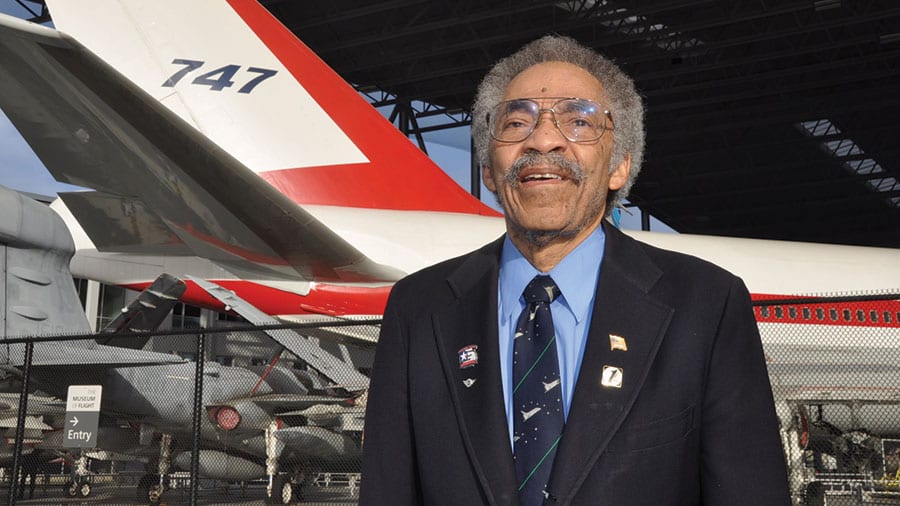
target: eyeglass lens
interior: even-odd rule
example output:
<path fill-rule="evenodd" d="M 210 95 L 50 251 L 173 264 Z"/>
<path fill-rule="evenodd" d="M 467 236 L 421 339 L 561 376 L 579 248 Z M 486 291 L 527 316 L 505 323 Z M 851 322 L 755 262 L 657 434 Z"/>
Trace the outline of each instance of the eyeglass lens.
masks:
<path fill-rule="evenodd" d="M 555 124 L 567 139 L 574 142 L 584 142 L 596 140 L 602 135 L 606 125 L 606 112 L 595 102 L 583 99 L 563 99 L 558 101 L 549 109 L 541 108 L 539 103 L 530 99 L 517 99 L 499 103 L 495 109 L 491 123 L 491 135 L 496 139 L 503 142 L 518 142 L 527 138 L 536 127 L 543 112 L 548 111 L 552 113 Z"/>

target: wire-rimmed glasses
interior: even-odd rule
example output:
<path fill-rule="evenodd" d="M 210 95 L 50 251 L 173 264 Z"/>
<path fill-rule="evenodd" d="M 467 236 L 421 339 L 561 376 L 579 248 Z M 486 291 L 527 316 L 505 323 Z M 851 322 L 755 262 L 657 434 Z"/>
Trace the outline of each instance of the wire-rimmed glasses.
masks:
<path fill-rule="evenodd" d="M 562 98 L 553 97 L 539 99 L 542 101 L 555 100 L 550 108 L 542 107 L 538 99 L 524 98 L 503 101 L 493 108 L 488 118 L 490 136 L 497 141 L 511 143 L 523 141 L 529 137 L 537 126 L 544 112 L 550 112 L 554 124 L 566 139 L 572 142 L 590 142 L 598 140 L 606 130 L 612 128 L 612 117 L 610 112 L 594 101 L 577 98 Z"/>

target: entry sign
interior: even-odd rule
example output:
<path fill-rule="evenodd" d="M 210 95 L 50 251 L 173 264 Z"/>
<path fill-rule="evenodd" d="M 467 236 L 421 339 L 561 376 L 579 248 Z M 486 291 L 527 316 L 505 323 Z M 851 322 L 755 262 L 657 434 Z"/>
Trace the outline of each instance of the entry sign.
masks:
<path fill-rule="evenodd" d="M 97 447 L 97 437 L 102 389 L 101 385 L 70 385 L 68 389 L 65 421 L 63 433 L 63 447 L 70 448 L 92 448 Z"/>

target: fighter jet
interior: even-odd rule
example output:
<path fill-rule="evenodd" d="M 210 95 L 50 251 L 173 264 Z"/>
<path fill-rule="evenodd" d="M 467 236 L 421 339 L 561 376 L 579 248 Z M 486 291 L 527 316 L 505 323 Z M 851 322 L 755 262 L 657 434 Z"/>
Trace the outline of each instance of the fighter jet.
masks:
<path fill-rule="evenodd" d="M 281 496 L 291 496 L 295 476 L 322 466 L 358 461 L 363 409 L 355 404 L 368 382 L 364 376 L 299 335 L 279 329 L 259 338 L 277 340 L 276 352 L 265 368 L 232 367 L 205 361 L 200 436 L 204 446 L 198 455 L 200 475 L 226 480 L 247 480 L 265 477 L 268 469 Z M 172 355 L 140 350 L 149 336 L 184 291 L 184 282 L 171 276 L 161 276 L 92 339 L 64 340 L 35 343 L 28 381 L 31 389 L 56 395 L 31 395 L 27 403 L 23 436 L 26 452 L 34 448 L 61 450 L 59 427 L 65 414 L 63 398 L 67 387 L 73 384 L 102 384 L 104 423 L 98 441 L 105 453 L 148 456 L 147 444 L 159 440 L 159 472 L 141 481 L 150 498 L 158 500 L 172 459 L 171 449 L 190 450 L 196 364 Z M 46 206 L 0 186 L 0 214 L 9 217 L 0 231 L 6 266 L 4 312 L 6 320 L 4 372 L 10 380 L 23 379 L 24 353 L 12 353 L 25 347 L 25 336 L 45 336 L 45 329 L 70 329 L 86 338 L 91 336 L 66 263 L 74 249 L 60 218 Z M 21 394 L 0 393 L 0 426 L 15 434 Z M 76 474 L 66 488 L 71 495 L 88 496 L 91 484 Z M 278 363 L 292 349 L 308 367 L 297 371 Z M 260 317 L 228 293 L 220 295 L 251 319 Z M 185 465 L 190 453 L 175 456 L 175 462 Z M 6 385 L 9 390 L 21 388 L 18 381 Z"/>

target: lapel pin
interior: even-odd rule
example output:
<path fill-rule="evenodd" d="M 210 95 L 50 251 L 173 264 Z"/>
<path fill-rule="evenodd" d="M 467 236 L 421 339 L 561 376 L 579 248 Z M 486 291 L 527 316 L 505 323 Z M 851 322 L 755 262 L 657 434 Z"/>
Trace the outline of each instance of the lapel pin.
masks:
<path fill-rule="evenodd" d="M 605 365 L 602 370 L 601 381 L 601 385 L 605 387 L 617 388 L 621 388 L 623 383 L 623 371 L 621 368 L 612 366 Z"/>
<path fill-rule="evenodd" d="M 627 343 L 624 337 L 617 335 L 613 334 L 609 334 L 610 347 L 611 351 L 619 350 L 622 351 L 627 351 Z"/>
<path fill-rule="evenodd" d="M 467 388 L 471 388 L 471 387 L 476 381 L 476 379 L 474 378 L 468 378 L 464 380 L 463 379 L 463 383 Z"/>
<path fill-rule="evenodd" d="M 464 369 L 472 367 L 478 364 L 478 360 L 477 345 L 469 345 L 458 350 L 459 368 Z"/>

